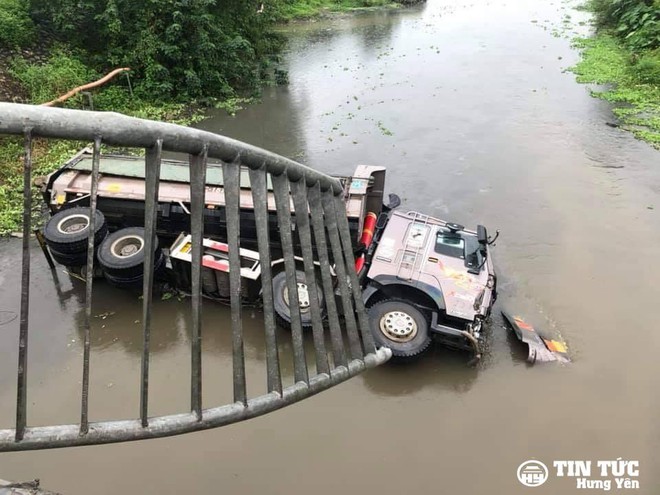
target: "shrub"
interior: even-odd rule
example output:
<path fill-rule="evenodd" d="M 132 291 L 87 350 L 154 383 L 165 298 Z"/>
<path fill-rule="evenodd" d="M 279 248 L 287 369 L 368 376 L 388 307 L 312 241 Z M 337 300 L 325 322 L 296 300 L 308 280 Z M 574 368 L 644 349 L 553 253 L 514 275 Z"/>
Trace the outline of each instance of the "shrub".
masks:
<path fill-rule="evenodd" d="M 14 77 L 19 80 L 28 92 L 31 103 L 38 104 L 50 101 L 78 86 L 95 80 L 98 76 L 95 72 L 88 68 L 78 59 L 60 49 L 55 49 L 50 59 L 44 64 L 32 64 L 21 58 L 14 59 L 11 64 L 11 72 Z"/>
<path fill-rule="evenodd" d="M 633 76 L 638 82 L 645 84 L 660 85 L 660 49 L 653 51 L 641 56 L 636 63 L 632 66 Z"/>
<path fill-rule="evenodd" d="M 0 46 L 4 45 L 16 48 L 26 46 L 35 40 L 36 30 L 34 24 L 29 16 L 28 7 L 26 2 L 22 0 L 0 0 Z"/>
<path fill-rule="evenodd" d="M 631 49 L 636 52 L 660 47 L 660 0 L 592 0 L 591 7 L 596 15 L 597 25 L 601 28 L 611 29 Z"/>
<path fill-rule="evenodd" d="M 154 100 L 160 99 L 188 101 L 192 98 L 234 96 L 237 89 L 253 89 L 259 85 L 260 65 L 276 46 L 276 37 L 270 33 L 270 19 L 257 13 L 259 5 L 255 0 L 113 0 L 31 0 L 33 17 L 83 54 L 83 61 L 103 72 L 110 67 L 124 66 L 131 67 L 137 93 L 144 98 Z"/>
<path fill-rule="evenodd" d="M 93 91 L 93 100 L 94 110 L 105 111 L 116 111 L 126 113 L 122 110 L 130 108 L 134 100 L 127 89 L 119 85 L 122 76 L 118 76 L 114 81 L 94 90 Z"/>

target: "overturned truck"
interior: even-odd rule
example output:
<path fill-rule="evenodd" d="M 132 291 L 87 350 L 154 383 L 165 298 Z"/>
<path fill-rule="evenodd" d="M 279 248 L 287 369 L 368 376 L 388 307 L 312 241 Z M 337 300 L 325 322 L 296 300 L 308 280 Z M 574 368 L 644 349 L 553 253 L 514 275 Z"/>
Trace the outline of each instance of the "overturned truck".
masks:
<path fill-rule="evenodd" d="M 383 203 L 386 170 L 382 167 L 358 166 L 351 176 L 338 177 L 344 188 L 343 199 L 355 255 L 355 268 L 369 315 L 371 332 L 378 343 L 391 349 L 394 356 L 405 359 L 418 356 L 428 349 L 433 337 L 444 345 L 470 351 L 476 361 L 481 357 L 482 329 L 496 299 L 497 279 L 490 253 L 493 240 L 481 224 L 474 230 L 417 212 L 402 212 L 396 209 L 400 202 L 395 195 L 390 195 L 388 205 Z M 144 247 L 142 224 L 144 220 L 145 170 L 143 157 L 104 155 L 100 157 L 97 212 L 96 254 L 101 270 L 110 283 L 123 287 L 140 286 Z M 82 266 L 86 258 L 86 232 L 91 183 L 92 155 L 86 148 L 43 181 L 42 194 L 53 216 L 44 229 L 45 239 L 56 261 L 69 266 Z M 156 279 L 167 280 L 184 290 L 189 289 L 191 260 L 189 163 L 175 160 L 164 160 L 161 166 L 156 229 L 159 241 L 155 255 Z M 205 296 L 222 301 L 229 300 L 229 261 L 222 170 L 221 166 L 208 163 L 205 194 L 202 284 Z M 262 281 L 249 176 L 246 170 L 240 178 L 240 252 L 241 296 L 247 302 L 259 302 L 261 295 Z M 290 302 L 283 262 L 274 196 L 269 182 L 267 204 L 275 312 L 280 326 L 291 324 Z M 303 328 L 311 327 L 310 296 L 295 222 L 291 222 L 297 269 L 297 297 Z M 319 289 L 318 298 L 322 309 L 327 305 Z M 329 241 L 315 238 L 312 245 Z M 299 214 L 291 201 L 292 215 Z M 334 278 L 347 275 L 332 271 Z"/>

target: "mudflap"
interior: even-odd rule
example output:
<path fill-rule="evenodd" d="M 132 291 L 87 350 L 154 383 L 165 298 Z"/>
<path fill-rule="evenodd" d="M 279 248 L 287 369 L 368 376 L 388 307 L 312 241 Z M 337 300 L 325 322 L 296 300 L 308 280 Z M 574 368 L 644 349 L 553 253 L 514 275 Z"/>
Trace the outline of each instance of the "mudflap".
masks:
<path fill-rule="evenodd" d="M 562 363 L 566 363 L 570 361 L 568 356 L 566 344 L 562 341 L 543 338 L 537 332 L 532 325 L 526 322 L 520 317 L 511 315 L 502 310 L 502 315 L 507 323 L 513 330 L 518 339 L 528 346 L 528 354 L 527 361 L 531 364 L 538 362 L 548 362 L 557 361 Z"/>

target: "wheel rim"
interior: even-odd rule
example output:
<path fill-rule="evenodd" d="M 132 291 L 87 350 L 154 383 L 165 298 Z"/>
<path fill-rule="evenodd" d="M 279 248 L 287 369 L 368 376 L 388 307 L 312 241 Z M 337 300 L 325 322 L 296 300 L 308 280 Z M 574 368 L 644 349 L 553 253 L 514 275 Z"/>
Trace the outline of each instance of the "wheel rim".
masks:
<path fill-rule="evenodd" d="M 86 230 L 89 225 L 89 216 L 82 214 L 76 214 L 67 217 L 63 219 L 58 222 L 57 227 L 58 232 L 63 234 L 68 235 L 76 234 L 85 230 Z"/>
<path fill-rule="evenodd" d="M 302 312 L 304 312 L 308 310 L 310 306 L 309 290 L 307 284 L 301 282 L 297 282 L 297 287 L 299 307 Z M 289 288 L 285 287 L 283 293 L 284 299 L 287 306 L 290 306 L 289 299 L 289 294 L 288 289 Z"/>
<path fill-rule="evenodd" d="M 128 258 L 136 255 L 142 251 L 144 247 L 144 241 L 141 237 L 133 235 L 127 235 L 119 238 L 112 243 L 110 247 L 110 250 L 113 255 L 119 258 Z"/>
<path fill-rule="evenodd" d="M 381 332 L 390 340 L 398 342 L 409 342 L 417 335 L 418 329 L 417 324 L 412 316 L 402 311 L 392 311 L 385 314 L 380 318 L 379 327 Z"/>

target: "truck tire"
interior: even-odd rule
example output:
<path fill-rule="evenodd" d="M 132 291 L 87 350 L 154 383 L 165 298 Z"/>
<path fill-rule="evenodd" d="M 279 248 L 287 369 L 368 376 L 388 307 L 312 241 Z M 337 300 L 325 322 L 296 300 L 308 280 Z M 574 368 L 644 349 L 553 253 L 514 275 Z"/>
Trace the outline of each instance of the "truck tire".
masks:
<path fill-rule="evenodd" d="M 369 308 L 369 322 L 372 334 L 377 344 L 391 349 L 393 357 L 400 358 L 412 358 L 418 356 L 428 349 L 431 343 L 428 320 L 419 310 L 405 300 L 397 299 L 386 299 L 378 302 Z"/>
<path fill-rule="evenodd" d="M 90 215 L 90 208 L 84 207 L 77 207 L 64 210 L 57 213 L 46 223 L 43 232 L 47 245 L 53 250 L 61 254 L 78 254 L 86 251 L 88 242 L 88 230 Z M 95 245 L 97 245 L 104 239 L 107 234 L 107 225 L 104 216 L 101 211 L 96 210 L 95 221 Z"/>
<path fill-rule="evenodd" d="M 103 273 L 104 278 L 112 285 L 119 288 L 139 289 L 143 289 L 143 284 L 144 274 L 142 270 L 139 274 L 131 275 L 124 275 L 118 276 L 112 275 L 105 271 Z M 165 256 L 161 250 L 159 258 L 156 259 L 154 263 L 154 271 L 156 275 L 154 278 L 155 281 L 165 266 Z"/>
<path fill-rule="evenodd" d="M 86 265 L 87 261 L 87 254 L 86 250 L 78 253 L 61 253 L 52 248 L 49 248 L 51 256 L 55 262 L 64 266 L 69 267 L 80 267 Z"/>
<path fill-rule="evenodd" d="M 98 249 L 97 254 L 99 262 L 105 274 L 116 280 L 122 279 L 131 280 L 142 275 L 144 270 L 145 248 L 146 244 L 144 228 L 138 227 L 131 227 L 119 230 L 107 236 Z M 156 267 L 162 254 L 156 238 L 154 245 L 155 262 Z"/>
<path fill-rule="evenodd" d="M 143 286 L 143 274 L 138 275 L 134 277 L 128 278 L 122 278 L 114 277 L 104 272 L 104 277 L 108 282 L 110 284 L 116 287 L 124 289 L 141 289 Z"/>
<path fill-rule="evenodd" d="M 288 291 L 286 281 L 286 273 L 283 269 L 273 277 L 273 289 L 274 307 L 276 314 L 276 320 L 280 327 L 291 329 L 291 314 L 289 304 Z M 310 303 L 306 281 L 305 273 L 301 270 L 296 270 L 296 277 L 298 288 L 300 310 L 302 326 L 304 330 L 312 328 L 312 321 Z M 324 297 L 321 288 L 321 282 L 317 279 L 316 281 L 318 298 L 322 309 L 324 305 Z"/>

